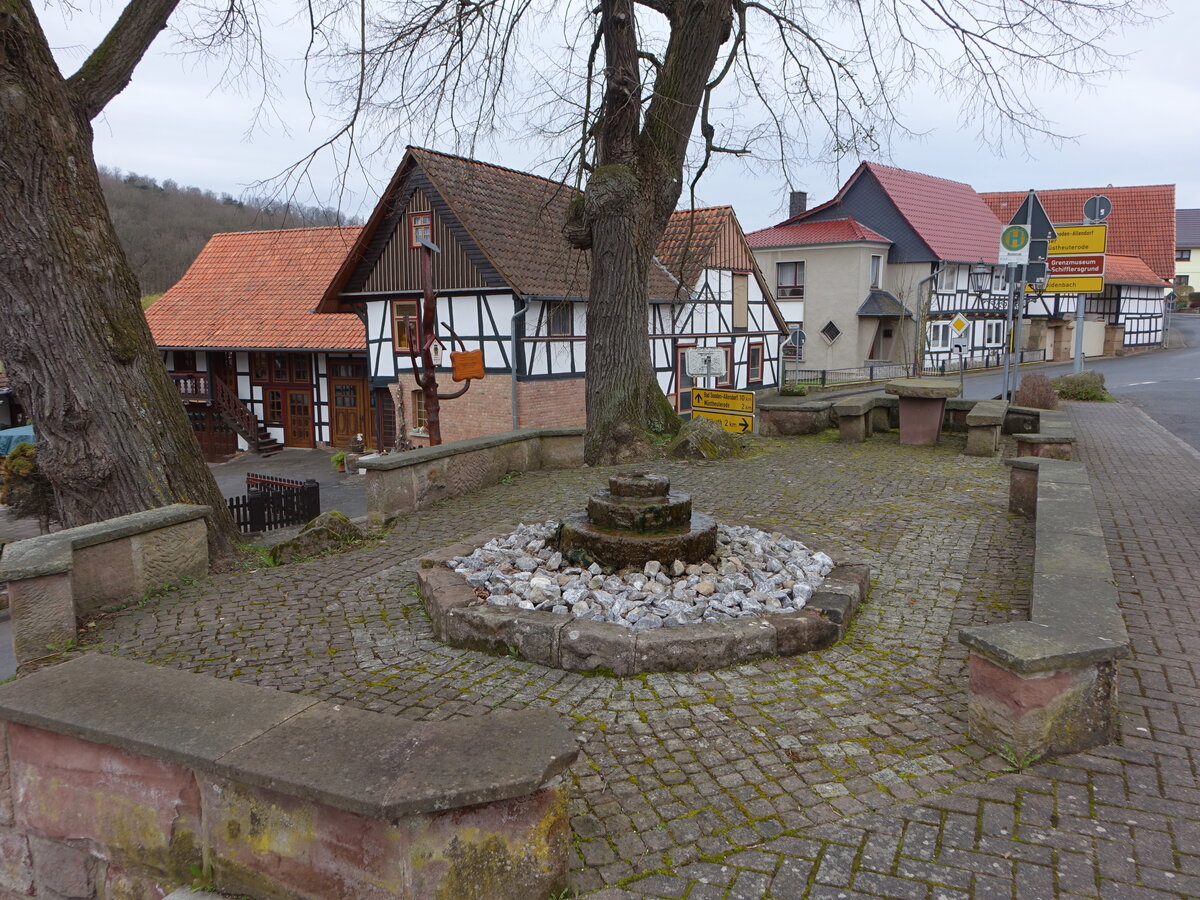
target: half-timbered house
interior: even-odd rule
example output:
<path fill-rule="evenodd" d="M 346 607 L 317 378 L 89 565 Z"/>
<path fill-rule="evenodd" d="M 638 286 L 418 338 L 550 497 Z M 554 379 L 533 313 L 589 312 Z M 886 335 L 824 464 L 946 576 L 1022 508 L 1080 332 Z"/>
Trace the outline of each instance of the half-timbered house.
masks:
<path fill-rule="evenodd" d="M 1105 290 L 1100 294 L 1084 295 L 1085 331 L 1085 355 L 1099 355 L 1102 345 L 1110 352 L 1161 345 L 1164 333 L 1165 301 L 1174 281 L 1176 260 L 1175 185 L 1111 186 L 1104 187 L 1037 190 L 1037 195 L 1053 224 L 1081 224 L 1084 219 L 1084 205 L 1091 196 L 1104 195 L 1113 203 L 1107 220 L 1107 254 L 1105 262 Z M 1074 346 L 1073 331 L 1078 297 L 1072 294 L 1049 295 L 1030 301 L 1026 313 L 1029 325 L 1021 344 L 1026 348 L 1045 350 L 1047 359 L 1071 358 Z M 1027 191 L 1013 192 L 987 192 L 979 195 L 1001 221 L 1007 223 L 1019 209 Z M 1089 333 L 1100 334 L 1107 327 L 1109 335 L 1105 342 Z"/>
<path fill-rule="evenodd" d="M 346 447 L 361 433 L 370 447 L 390 439 L 378 429 L 391 420 L 391 398 L 369 390 L 361 320 L 352 314 L 317 316 L 311 312 L 348 253 L 360 228 L 348 227 L 219 234 L 211 239 L 181 279 L 146 311 L 147 320 L 186 408 L 207 460 L 221 459 L 242 448 L 265 454 L 284 446 L 312 448 L 319 443 Z"/>
<path fill-rule="evenodd" d="M 591 259 L 589 252 L 573 249 L 561 235 L 569 206 L 581 196 L 574 188 L 554 181 L 475 160 L 411 147 L 316 309 L 323 314 L 357 313 L 365 323 L 369 374 L 373 388 L 394 385 L 404 398 L 416 442 L 426 427 L 408 345 L 422 292 L 422 238 L 439 248 L 432 260 L 432 284 L 437 296 L 439 338 L 449 348 L 483 351 L 485 374 L 461 397 L 441 404 L 442 439 L 451 441 L 523 427 L 585 424 L 586 307 Z M 681 367 L 682 352 L 689 346 L 727 346 L 731 364 L 730 386 L 753 389 L 775 385 L 784 322 L 755 266 L 732 212 L 728 208 L 675 215 L 663 258 L 651 266 L 647 311 L 655 366 L 663 388 L 681 410 L 690 409 L 690 385 Z M 437 375 L 443 390 L 453 390 L 446 360 Z"/>
<path fill-rule="evenodd" d="M 854 171 L 832 200 L 808 210 L 793 194 L 790 217 L 773 227 L 750 233 L 748 240 L 782 303 L 793 297 L 804 302 L 805 366 L 824 369 L 854 368 L 889 362 L 911 363 L 917 353 L 917 328 L 925 329 L 925 364 L 937 364 L 951 354 L 950 322 L 961 312 L 970 324 L 964 334 L 954 338 L 968 357 L 985 357 L 998 351 L 1006 337 L 1002 268 L 997 265 L 1000 223 L 970 185 L 865 161 Z M 970 289 L 968 278 L 971 268 L 982 263 L 992 271 L 988 287 L 979 294 Z"/>

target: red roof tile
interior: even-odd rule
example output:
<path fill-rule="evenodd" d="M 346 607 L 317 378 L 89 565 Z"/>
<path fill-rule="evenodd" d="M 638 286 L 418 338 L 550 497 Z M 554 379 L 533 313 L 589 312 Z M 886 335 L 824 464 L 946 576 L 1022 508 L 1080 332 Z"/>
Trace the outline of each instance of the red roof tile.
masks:
<path fill-rule="evenodd" d="M 671 216 L 656 251 L 657 259 L 672 275 L 689 288 L 696 284 L 701 269 L 708 265 L 721 235 L 733 211 L 728 205 L 675 211 Z"/>
<path fill-rule="evenodd" d="M 1174 275 L 1175 225 L 1175 185 L 1149 185 L 1116 187 L 1038 190 L 1037 194 L 1052 222 L 1063 224 L 1082 222 L 1083 205 L 1090 196 L 1102 194 L 1112 200 L 1113 208 L 1108 220 L 1108 252 L 1116 254 L 1139 257 L 1162 279 L 1171 279 Z M 980 195 L 1002 222 L 1007 223 L 1018 210 L 1028 192 L 989 192 Z"/>
<path fill-rule="evenodd" d="M 361 321 L 353 314 L 316 315 L 312 312 L 349 251 L 360 230 L 357 226 L 214 234 L 179 282 L 145 311 L 156 344 L 163 347 L 364 350 L 365 334 Z"/>
<path fill-rule="evenodd" d="M 994 214 L 970 185 L 902 169 L 866 162 L 860 167 L 874 175 L 899 211 L 940 260 L 956 262 L 997 262 L 1001 225 Z"/>
<path fill-rule="evenodd" d="M 848 217 L 838 219 L 818 221 L 802 221 L 795 224 L 784 224 L 759 230 L 746 235 L 751 248 L 763 248 L 866 241 L 891 244 L 890 239 Z"/>
<path fill-rule="evenodd" d="M 1113 254 L 1109 253 L 1105 258 L 1105 283 L 1132 285 L 1145 285 L 1164 286 L 1167 282 L 1160 277 L 1139 257 Z"/>

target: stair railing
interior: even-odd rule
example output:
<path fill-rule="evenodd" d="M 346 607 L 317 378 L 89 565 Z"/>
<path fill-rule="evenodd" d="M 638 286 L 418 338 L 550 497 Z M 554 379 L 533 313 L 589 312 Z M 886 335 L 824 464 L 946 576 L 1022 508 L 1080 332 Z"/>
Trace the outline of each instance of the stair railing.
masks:
<path fill-rule="evenodd" d="M 256 449 L 259 443 L 258 420 L 234 392 L 221 379 L 213 378 L 210 382 L 214 402 L 218 410 L 228 419 L 235 430 Z"/>

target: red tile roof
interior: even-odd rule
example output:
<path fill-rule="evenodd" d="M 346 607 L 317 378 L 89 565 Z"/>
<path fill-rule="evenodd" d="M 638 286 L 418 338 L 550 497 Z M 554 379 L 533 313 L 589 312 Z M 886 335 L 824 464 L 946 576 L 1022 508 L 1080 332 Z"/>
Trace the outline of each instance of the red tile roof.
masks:
<path fill-rule="evenodd" d="M 1200 209 L 1178 209 L 1176 213 L 1176 247 L 1182 249 L 1200 248 Z"/>
<path fill-rule="evenodd" d="M 364 350 L 365 334 L 361 321 L 353 314 L 316 315 L 312 311 L 340 267 L 359 232 L 358 226 L 217 234 L 212 237 L 179 282 L 147 309 L 145 314 L 158 347 Z"/>
<path fill-rule="evenodd" d="M 778 225 L 753 232 L 747 235 L 748 243 L 755 248 L 764 248 L 864 241 L 891 244 L 890 239 L 848 217 L 837 219 Z"/>
<path fill-rule="evenodd" d="M 1108 249 L 1110 253 L 1139 257 L 1162 279 L 1174 278 L 1175 223 L 1175 185 L 1137 186 L 1038 190 L 1037 194 L 1052 222 L 1063 224 L 1082 222 L 1083 205 L 1090 196 L 1102 194 L 1112 200 L 1113 208 L 1108 220 Z M 1003 223 L 1009 222 L 1025 198 L 1027 191 L 1013 192 L 989 192 L 980 195 Z"/>
<path fill-rule="evenodd" d="M 874 175 L 904 218 L 940 260 L 959 262 L 997 262 L 1001 223 L 970 185 L 906 170 L 867 162 L 859 166 Z M 857 177 L 857 173 L 847 182 L 847 186 Z"/>
<path fill-rule="evenodd" d="M 1160 287 L 1167 283 L 1160 277 L 1139 257 L 1111 254 L 1105 256 L 1105 283 L 1132 285 L 1152 285 Z"/>
<path fill-rule="evenodd" d="M 728 205 L 675 211 L 669 220 L 655 255 L 665 268 L 683 284 L 691 288 L 696 284 L 701 269 L 709 264 L 722 234 L 733 211 Z"/>

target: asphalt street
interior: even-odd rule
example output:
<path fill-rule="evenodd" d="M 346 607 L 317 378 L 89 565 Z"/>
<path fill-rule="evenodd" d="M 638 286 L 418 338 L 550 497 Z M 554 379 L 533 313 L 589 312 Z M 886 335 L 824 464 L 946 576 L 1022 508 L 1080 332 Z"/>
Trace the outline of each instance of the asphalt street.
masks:
<path fill-rule="evenodd" d="M 1085 369 L 1103 372 L 1109 392 L 1122 400 L 1138 406 L 1154 419 L 1194 449 L 1200 449 L 1200 315 L 1174 315 L 1170 325 L 1188 346 L 1177 349 L 1149 351 L 1128 356 L 1085 361 Z M 1001 390 L 1002 375 L 994 373 L 965 377 L 964 397 L 977 399 L 998 396 Z M 1069 362 L 1022 367 L 1021 374 L 1036 372 L 1051 378 L 1073 371 L 1073 363 Z"/>

